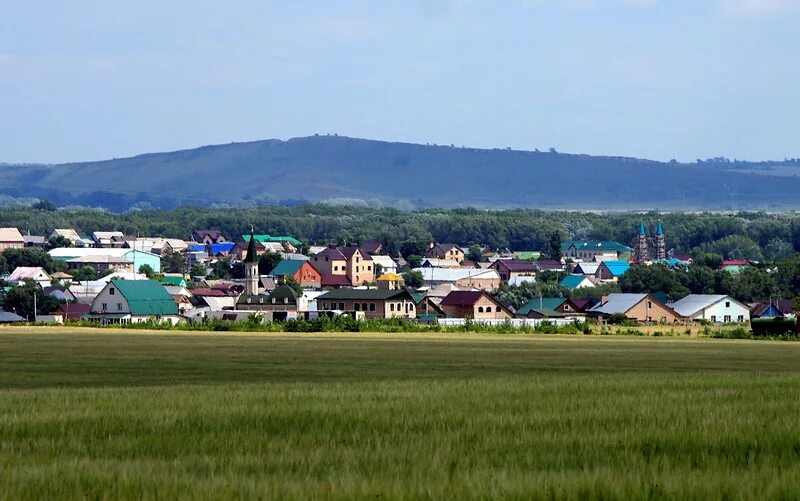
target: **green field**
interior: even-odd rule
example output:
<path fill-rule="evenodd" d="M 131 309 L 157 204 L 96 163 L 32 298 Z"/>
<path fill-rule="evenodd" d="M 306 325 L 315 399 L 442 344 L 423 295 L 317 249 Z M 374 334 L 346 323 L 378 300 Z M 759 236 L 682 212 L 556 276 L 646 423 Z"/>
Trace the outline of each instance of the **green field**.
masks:
<path fill-rule="evenodd" d="M 285 335 L 202 334 L 0 328 L 0 498 L 186 498 L 554 498 L 605 499 L 626 498 L 797 499 L 800 495 L 800 344 L 791 342 L 581 336 L 375 335 Z"/>

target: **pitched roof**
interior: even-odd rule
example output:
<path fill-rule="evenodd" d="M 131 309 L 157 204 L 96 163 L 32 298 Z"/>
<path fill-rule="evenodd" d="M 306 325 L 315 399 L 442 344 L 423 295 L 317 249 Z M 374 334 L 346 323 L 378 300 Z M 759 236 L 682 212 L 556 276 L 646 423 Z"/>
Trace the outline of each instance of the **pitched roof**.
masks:
<path fill-rule="evenodd" d="M 17 228 L 0 228 L 0 242 L 4 242 L 25 243 L 22 235 Z"/>
<path fill-rule="evenodd" d="M 422 263 L 422 267 L 428 267 L 451 268 L 456 268 L 461 266 L 457 260 L 453 259 L 427 258 Z"/>
<path fill-rule="evenodd" d="M 234 248 L 236 244 L 233 242 L 225 242 L 221 243 L 213 243 L 209 244 L 210 250 L 210 255 L 224 255 L 230 253 Z M 254 251 L 253 256 L 257 255 Z"/>
<path fill-rule="evenodd" d="M 421 272 L 425 281 L 432 282 L 454 282 L 468 278 L 495 279 L 499 280 L 500 277 L 497 271 L 493 269 L 473 268 L 441 268 L 429 267 L 427 268 L 416 268 L 412 270 Z"/>
<path fill-rule="evenodd" d="M 616 260 L 607 260 L 601 262 L 601 265 L 604 265 L 614 277 L 620 276 L 626 272 L 627 272 L 630 267 L 630 263 L 626 261 Z"/>
<path fill-rule="evenodd" d="M 308 261 L 300 260 L 292 260 L 284 259 L 277 264 L 269 274 L 277 277 L 288 276 L 292 276 L 298 272 L 304 263 Z"/>
<path fill-rule="evenodd" d="M 590 312 L 610 315 L 617 313 L 624 314 L 649 295 L 645 293 L 610 293 L 606 302 L 595 306 L 589 310 Z"/>
<path fill-rule="evenodd" d="M 110 255 L 85 255 L 67 260 L 68 263 L 87 263 L 94 264 L 98 263 L 103 264 L 132 264 L 132 261 L 124 258 Z"/>
<path fill-rule="evenodd" d="M 560 286 L 572 289 L 578 288 L 582 282 L 588 279 L 585 275 L 573 274 L 571 275 L 567 275 L 559 284 Z"/>
<path fill-rule="evenodd" d="M 452 291 L 442 299 L 440 305 L 462 306 L 472 306 L 486 293 L 482 291 Z"/>
<path fill-rule="evenodd" d="M 495 262 L 494 266 L 498 269 L 504 268 L 512 272 L 535 272 L 539 270 L 536 262 L 526 260 L 510 259 L 500 259 Z"/>
<path fill-rule="evenodd" d="M 162 285 L 152 280 L 112 280 L 110 283 L 117 288 L 120 294 L 127 300 L 131 315 L 178 315 L 177 305 L 172 297 Z"/>
<path fill-rule="evenodd" d="M 378 251 L 383 248 L 381 242 L 375 241 L 365 241 L 360 244 L 360 246 L 362 253 L 368 253 L 370 254 Z"/>
<path fill-rule="evenodd" d="M 2 309 L 0 309 L 0 323 L 8 323 L 23 322 L 26 320 L 20 316 Z"/>
<path fill-rule="evenodd" d="M 724 260 L 721 265 L 721 268 L 729 267 L 730 266 L 748 266 L 752 264 L 747 260 L 739 260 L 731 259 L 729 260 Z"/>
<path fill-rule="evenodd" d="M 364 260 L 372 260 L 372 257 L 368 254 L 364 254 L 360 249 L 358 245 L 354 244 L 338 248 L 340 251 L 348 260 L 351 259 L 357 250 L 362 254 Z"/>
<path fill-rule="evenodd" d="M 323 287 L 331 286 L 329 287 L 347 287 L 351 286 L 351 282 L 346 275 L 321 274 L 321 278 L 320 285 Z"/>
<path fill-rule="evenodd" d="M 30 279 L 35 280 L 39 276 L 44 275 L 45 279 L 49 279 L 50 277 L 44 269 L 40 267 L 24 267 L 20 266 L 15 269 L 11 274 L 8 279 L 10 281 L 21 281 Z"/>
<path fill-rule="evenodd" d="M 163 285 L 182 286 L 186 286 L 186 281 L 183 276 L 168 275 L 164 275 L 160 281 Z"/>
<path fill-rule="evenodd" d="M 338 247 L 333 246 L 329 246 L 314 256 L 319 257 L 326 257 L 332 260 L 348 260 Z"/>
<path fill-rule="evenodd" d="M 704 294 L 691 294 L 671 304 L 672 309 L 682 316 L 688 317 L 692 316 L 709 307 L 726 299 L 730 301 L 738 304 L 742 307 L 749 310 L 749 307 L 726 295 Z"/>
<path fill-rule="evenodd" d="M 563 264 L 559 261 L 551 259 L 541 259 L 534 262 L 538 269 L 542 271 L 551 270 L 549 271 L 561 270 L 564 268 Z"/>
<path fill-rule="evenodd" d="M 630 247 L 613 241 L 581 240 L 570 240 L 562 242 L 562 251 L 566 251 L 573 245 L 579 250 L 605 251 L 628 252 L 633 250 Z"/>
<path fill-rule="evenodd" d="M 280 243 L 286 242 L 296 247 L 301 246 L 302 242 L 293 237 L 289 236 L 273 236 L 266 234 L 253 234 L 256 241 L 263 244 L 275 242 Z M 246 241 L 249 239 L 250 235 L 242 235 L 242 239 Z"/>
<path fill-rule="evenodd" d="M 386 273 L 377 278 L 377 281 L 402 281 L 403 279 L 402 275 L 394 273 Z"/>
<path fill-rule="evenodd" d="M 343 288 L 329 291 L 319 296 L 316 300 L 368 300 L 381 301 L 391 299 L 408 299 L 414 301 L 411 295 L 406 289 L 394 290 L 368 289 L 361 289 Z"/>
<path fill-rule="evenodd" d="M 565 302 L 568 298 L 556 297 L 545 297 L 541 298 L 532 298 L 529 302 L 518 309 L 516 313 L 519 315 L 526 315 L 531 311 L 554 311 Z"/>
<path fill-rule="evenodd" d="M 227 295 L 223 291 L 218 289 L 204 288 L 196 288 L 191 290 L 192 295 L 198 297 L 223 297 Z"/>
<path fill-rule="evenodd" d="M 58 308 L 56 309 L 55 314 L 62 315 L 69 319 L 73 319 L 80 318 L 82 315 L 89 314 L 91 310 L 91 304 L 87 303 L 72 303 L 66 304 L 60 304 Z"/>
<path fill-rule="evenodd" d="M 573 272 L 574 274 L 593 275 L 595 274 L 597 270 L 601 263 L 593 262 L 586 262 L 577 264 Z"/>

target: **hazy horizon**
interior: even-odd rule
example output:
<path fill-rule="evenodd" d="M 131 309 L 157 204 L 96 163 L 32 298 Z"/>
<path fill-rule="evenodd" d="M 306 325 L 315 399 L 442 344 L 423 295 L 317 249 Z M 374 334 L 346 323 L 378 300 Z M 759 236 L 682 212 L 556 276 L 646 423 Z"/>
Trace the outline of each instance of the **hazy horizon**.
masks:
<path fill-rule="evenodd" d="M 800 123 L 800 92 L 795 85 L 800 69 L 794 62 L 800 45 L 795 33 L 800 17 L 799 0 L 710 0 L 701 2 L 653 0 L 515 0 L 500 6 L 486 0 L 422 0 L 405 5 L 351 0 L 321 5 L 308 1 L 251 5 L 245 2 L 138 2 L 134 8 L 84 0 L 64 4 L 52 1 L 6 5 L 0 23 L 0 163 L 59 163 L 109 159 L 216 144 L 330 134 L 386 141 L 525 150 L 556 148 L 559 152 L 688 161 L 716 156 L 752 160 L 775 160 L 800 156 L 796 138 Z"/>

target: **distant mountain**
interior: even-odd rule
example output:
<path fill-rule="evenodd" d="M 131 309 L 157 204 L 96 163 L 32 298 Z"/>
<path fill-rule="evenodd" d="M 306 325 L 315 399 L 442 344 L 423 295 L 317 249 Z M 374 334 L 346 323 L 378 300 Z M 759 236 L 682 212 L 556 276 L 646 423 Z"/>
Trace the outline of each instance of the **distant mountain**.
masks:
<path fill-rule="evenodd" d="M 270 140 L 210 146 L 174 152 L 146 154 L 128 158 L 50 166 L 0 164 L 0 195 L 47 198 L 61 205 L 78 204 L 124 210 L 135 205 L 171 208 L 180 205 L 220 205 L 288 204 L 325 201 L 330 202 L 389 205 L 406 208 L 475 206 L 490 208 L 528 207 L 612 210 L 635 209 L 690 210 L 789 209 L 800 208 L 800 182 L 797 161 L 757 163 L 712 161 L 692 164 L 668 163 L 630 158 L 492 149 L 480 149 L 376 141 L 334 136 L 315 136 L 287 140 Z"/>

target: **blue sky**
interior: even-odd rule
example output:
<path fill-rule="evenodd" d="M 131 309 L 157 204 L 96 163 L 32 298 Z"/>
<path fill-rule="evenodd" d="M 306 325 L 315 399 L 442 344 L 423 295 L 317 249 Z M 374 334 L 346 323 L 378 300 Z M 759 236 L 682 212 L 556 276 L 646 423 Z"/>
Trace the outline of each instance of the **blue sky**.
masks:
<path fill-rule="evenodd" d="M 559 151 L 686 160 L 720 155 L 750 159 L 800 158 L 800 0 L 548 0 L 290 1 L 36 1 L 0 0 L 0 162 L 56 162 L 100 159 L 228 142 L 326 133 L 400 141 L 525 149 L 556 147 Z"/>

